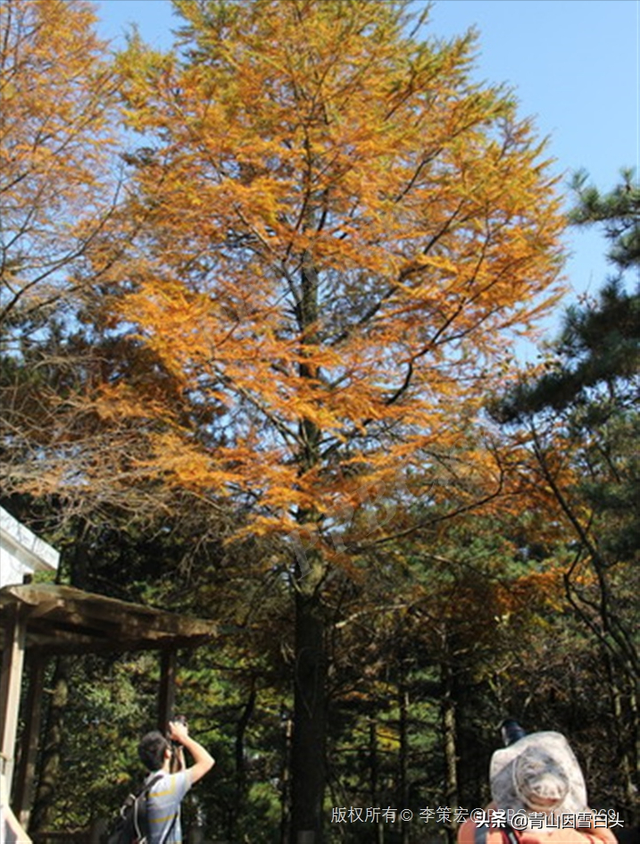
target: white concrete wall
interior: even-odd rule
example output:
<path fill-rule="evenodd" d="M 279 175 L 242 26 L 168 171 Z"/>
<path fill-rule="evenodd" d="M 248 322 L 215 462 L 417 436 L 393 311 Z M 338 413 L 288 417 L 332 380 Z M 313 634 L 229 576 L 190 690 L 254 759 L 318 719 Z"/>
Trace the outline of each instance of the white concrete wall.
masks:
<path fill-rule="evenodd" d="M 50 570 L 56 571 L 59 561 L 59 552 L 39 538 L 0 507 L 0 588 L 7 585 L 19 585 L 23 583 L 24 576 L 32 574 L 36 571 Z"/>

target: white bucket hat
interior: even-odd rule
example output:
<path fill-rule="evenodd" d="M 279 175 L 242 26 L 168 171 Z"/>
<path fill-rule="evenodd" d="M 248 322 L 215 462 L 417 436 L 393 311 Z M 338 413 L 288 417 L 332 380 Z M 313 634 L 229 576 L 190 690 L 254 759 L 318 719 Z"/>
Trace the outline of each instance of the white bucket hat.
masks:
<path fill-rule="evenodd" d="M 494 752 L 490 766 L 490 782 L 493 801 L 499 810 L 530 816 L 544 814 L 551 823 L 558 823 L 560 815 L 567 814 L 573 815 L 588 811 L 585 781 L 577 759 L 564 736 L 556 732 L 539 732 L 524 736 L 507 747 Z"/>

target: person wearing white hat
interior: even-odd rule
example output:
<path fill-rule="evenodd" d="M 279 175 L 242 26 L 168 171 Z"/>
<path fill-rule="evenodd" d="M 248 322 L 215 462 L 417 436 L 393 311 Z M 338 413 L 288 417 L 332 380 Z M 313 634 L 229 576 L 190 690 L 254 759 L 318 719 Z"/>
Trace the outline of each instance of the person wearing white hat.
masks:
<path fill-rule="evenodd" d="M 564 735 L 556 732 L 541 732 L 525 735 L 521 729 L 514 742 L 494 753 L 490 765 L 490 778 L 492 801 L 487 810 L 487 824 L 471 817 L 460 827 L 458 833 L 458 844 L 579 844 L 616 844 L 615 836 L 588 807 L 585 781 L 578 762 Z"/>

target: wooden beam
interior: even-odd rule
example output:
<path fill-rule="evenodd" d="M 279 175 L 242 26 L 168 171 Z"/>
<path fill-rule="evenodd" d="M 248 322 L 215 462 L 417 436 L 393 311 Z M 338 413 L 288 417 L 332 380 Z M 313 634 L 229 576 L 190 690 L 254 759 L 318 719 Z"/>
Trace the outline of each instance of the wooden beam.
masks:
<path fill-rule="evenodd" d="M 12 781 L 18 720 L 26 635 L 26 615 L 17 607 L 13 607 L 7 614 L 0 683 L 0 751 L 4 759 L 4 771 L 7 788 L 10 795 Z"/>
<path fill-rule="evenodd" d="M 121 652 L 170 647 L 195 647 L 217 636 L 217 627 L 213 622 L 185 617 L 151 608 L 81 591 L 75 588 L 50 584 L 19 585 L 0 588 L 0 615 L 4 616 L 11 606 L 21 606 L 29 616 L 27 635 L 27 648 L 36 647 L 51 653 Z"/>

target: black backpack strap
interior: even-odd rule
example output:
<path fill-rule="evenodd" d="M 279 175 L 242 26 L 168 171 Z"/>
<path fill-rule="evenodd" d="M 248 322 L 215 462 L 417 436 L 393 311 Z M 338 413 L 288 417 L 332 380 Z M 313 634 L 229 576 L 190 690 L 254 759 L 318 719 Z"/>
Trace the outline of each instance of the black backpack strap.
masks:
<path fill-rule="evenodd" d="M 141 829 L 140 819 L 138 815 L 139 803 L 140 798 L 144 797 L 146 799 L 153 785 L 161 779 L 165 774 L 158 774 L 146 783 L 143 787 L 135 796 L 133 808 L 133 822 L 135 832 L 138 838 L 143 838 L 146 831 Z"/>
<path fill-rule="evenodd" d="M 165 844 L 164 843 L 172 832 L 175 826 L 178 815 L 175 813 L 172 822 L 166 831 L 161 840 L 161 844 Z"/>
<path fill-rule="evenodd" d="M 164 775 L 159 774 L 147 783 L 144 784 L 138 791 L 130 792 L 126 799 L 122 805 L 120 811 L 121 816 L 123 816 L 127 809 L 131 807 L 135 807 L 136 802 L 141 796 L 145 795 L 152 786 L 156 782 Z"/>
<path fill-rule="evenodd" d="M 153 785 L 161 779 L 164 775 L 163 773 L 159 773 L 146 783 L 137 796 L 140 796 L 146 792 L 147 793 L 149 792 Z"/>

